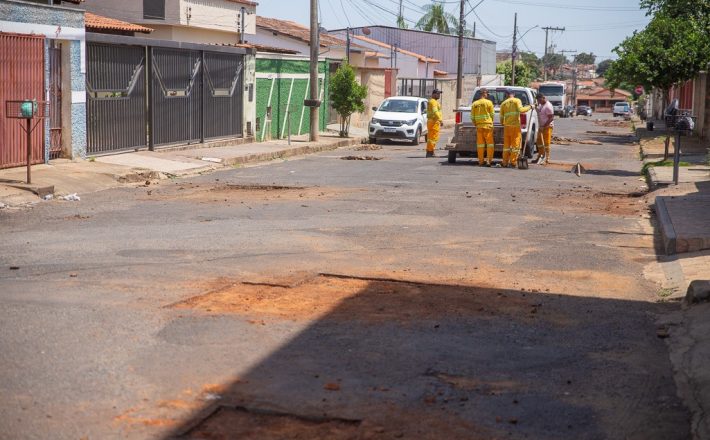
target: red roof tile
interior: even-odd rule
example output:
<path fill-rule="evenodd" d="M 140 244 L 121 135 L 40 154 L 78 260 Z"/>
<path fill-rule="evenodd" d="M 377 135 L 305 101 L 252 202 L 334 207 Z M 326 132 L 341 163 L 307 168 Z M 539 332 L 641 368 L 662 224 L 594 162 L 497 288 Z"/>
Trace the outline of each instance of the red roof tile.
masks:
<path fill-rule="evenodd" d="M 257 15 L 256 26 L 267 30 L 294 38 L 307 43 L 310 43 L 310 29 L 296 22 L 258 16 Z M 345 46 L 347 43 L 339 38 L 321 32 L 320 37 L 320 46 L 324 47 L 337 46 Z"/>
<path fill-rule="evenodd" d="M 85 25 L 87 30 L 108 30 L 121 31 L 134 32 L 149 33 L 153 31 L 153 29 L 139 25 L 133 24 L 119 20 L 94 14 L 89 12 L 85 12 Z"/>

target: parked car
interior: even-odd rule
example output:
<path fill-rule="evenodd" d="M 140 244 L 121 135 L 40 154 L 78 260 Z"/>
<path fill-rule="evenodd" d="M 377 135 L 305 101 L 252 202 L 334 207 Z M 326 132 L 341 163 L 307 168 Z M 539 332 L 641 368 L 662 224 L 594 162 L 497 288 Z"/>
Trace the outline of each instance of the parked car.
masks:
<path fill-rule="evenodd" d="M 619 116 L 630 116 L 632 112 L 630 104 L 627 102 L 618 102 L 614 104 L 613 111 L 613 115 L 614 117 Z"/>
<path fill-rule="evenodd" d="M 576 107 L 576 116 L 592 116 L 593 113 L 591 108 L 585 105 L 581 105 Z"/>
<path fill-rule="evenodd" d="M 473 101 L 480 99 L 481 88 L 488 89 L 489 99 L 493 102 L 495 112 L 494 125 L 495 156 L 502 156 L 503 138 L 503 127 L 500 121 L 500 105 L 506 98 L 506 89 L 512 89 L 524 106 L 531 105 L 532 109 L 520 115 L 521 122 L 522 140 L 524 157 L 531 158 L 535 151 L 535 144 L 539 124 L 537 112 L 535 108 L 537 94 L 535 90 L 527 87 L 480 87 L 475 89 L 470 104 L 459 108 L 456 112 L 456 123 L 454 136 L 446 146 L 448 153 L 448 163 L 454 163 L 457 157 L 475 157 L 477 152 L 476 143 L 476 129 L 471 120 L 470 114 Z"/>
<path fill-rule="evenodd" d="M 372 108 L 375 112 L 369 124 L 369 143 L 375 143 L 379 140 L 407 140 L 413 144 L 418 145 L 422 137 L 427 135 L 427 100 L 423 98 L 403 96 L 398 96 L 385 99 L 380 106 Z"/>

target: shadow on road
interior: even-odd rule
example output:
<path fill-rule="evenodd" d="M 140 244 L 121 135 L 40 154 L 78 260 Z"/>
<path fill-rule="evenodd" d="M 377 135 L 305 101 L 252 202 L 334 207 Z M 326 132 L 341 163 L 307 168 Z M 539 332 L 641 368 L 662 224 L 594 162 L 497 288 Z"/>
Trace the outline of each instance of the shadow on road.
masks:
<path fill-rule="evenodd" d="M 677 399 L 663 342 L 657 338 L 652 316 L 667 306 L 659 304 L 470 286 L 430 284 L 321 275 L 295 286 L 237 284 L 224 291 L 214 291 L 176 305 L 208 320 L 192 329 L 194 319 L 179 317 L 167 326 L 185 332 L 209 331 L 210 315 L 236 320 L 263 319 L 267 325 L 251 327 L 254 332 L 272 335 L 266 328 L 304 319 L 312 324 L 292 338 L 282 334 L 285 344 L 221 391 L 218 399 L 194 412 L 190 420 L 171 432 L 166 438 L 195 439 L 465 439 L 520 438 L 555 439 L 687 439 L 689 418 Z M 230 334 L 225 339 L 239 339 L 242 335 Z M 590 295 L 604 295 L 590 287 Z M 190 367 L 176 364 L 175 369 Z"/>

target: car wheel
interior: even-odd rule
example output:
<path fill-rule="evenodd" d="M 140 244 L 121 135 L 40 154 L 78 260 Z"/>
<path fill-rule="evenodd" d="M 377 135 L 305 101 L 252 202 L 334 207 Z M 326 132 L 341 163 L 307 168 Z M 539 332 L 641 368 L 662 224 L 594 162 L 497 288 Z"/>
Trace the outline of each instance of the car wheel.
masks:
<path fill-rule="evenodd" d="M 534 152 L 535 143 L 537 138 L 537 130 L 535 127 L 532 132 L 532 135 L 529 142 L 526 143 L 525 154 L 526 157 L 532 159 Z"/>
<path fill-rule="evenodd" d="M 420 142 L 421 132 L 421 128 L 417 128 L 414 139 L 412 141 L 412 145 L 418 145 Z"/>
<path fill-rule="evenodd" d="M 452 164 L 456 162 L 457 153 L 454 151 L 450 150 L 449 152 L 448 150 L 448 163 L 450 163 Z"/>

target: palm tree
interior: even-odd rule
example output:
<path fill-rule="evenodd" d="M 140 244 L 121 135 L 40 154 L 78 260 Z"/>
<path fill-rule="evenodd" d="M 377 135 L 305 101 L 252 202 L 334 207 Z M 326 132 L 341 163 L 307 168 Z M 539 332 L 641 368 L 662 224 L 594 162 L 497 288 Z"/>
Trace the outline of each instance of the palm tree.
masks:
<path fill-rule="evenodd" d="M 434 2 L 422 7 L 422 9 L 425 13 L 415 26 L 418 29 L 430 32 L 434 31 L 435 32 L 445 34 L 458 33 L 458 21 L 455 16 L 445 11 L 442 3 Z"/>

